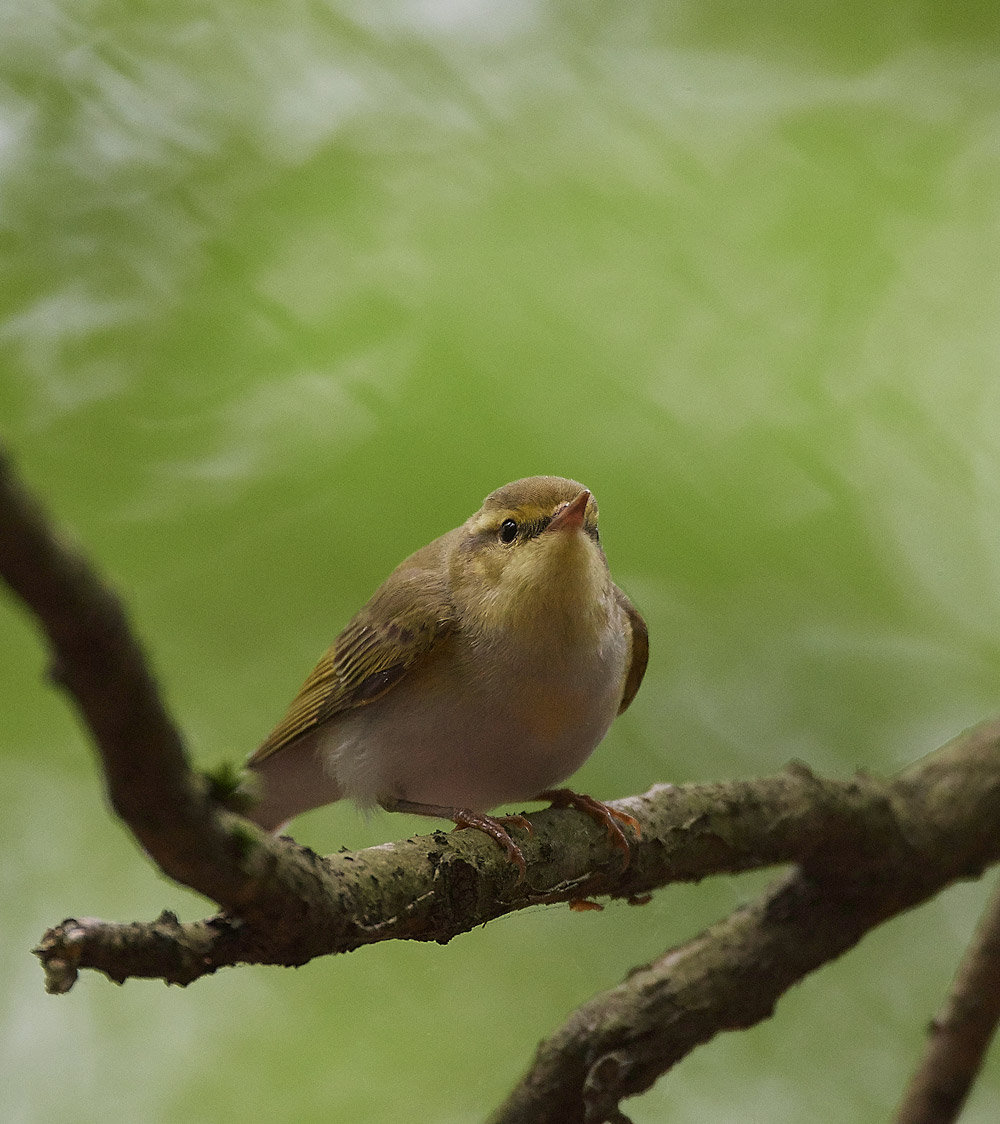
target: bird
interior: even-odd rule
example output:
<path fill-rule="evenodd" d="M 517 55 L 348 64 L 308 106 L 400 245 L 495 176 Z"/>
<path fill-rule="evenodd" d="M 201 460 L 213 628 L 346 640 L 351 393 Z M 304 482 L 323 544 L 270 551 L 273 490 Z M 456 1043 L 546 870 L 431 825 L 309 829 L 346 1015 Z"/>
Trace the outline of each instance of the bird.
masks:
<path fill-rule="evenodd" d="M 642 616 L 612 579 L 599 536 L 597 500 L 580 482 L 556 476 L 534 476 L 513 481 L 491 492 L 471 518 L 404 559 L 325 651 L 280 721 L 246 764 L 257 779 L 259 801 L 247 816 L 261 828 L 276 833 L 302 812 L 347 798 L 359 806 L 435 817 L 485 832 L 499 844 L 524 878 L 527 863 L 509 828 L 532 828 L 523 815 L 490 816 L 491 809 L 516 802 L 542 800 L 581 810 L 601 822 L 628 864 L 631 848 L 621 826 L 640 832 L 635 817 L 560 785 L 581 766 L 636 695 L 648 664 L 648 631 Z"/>

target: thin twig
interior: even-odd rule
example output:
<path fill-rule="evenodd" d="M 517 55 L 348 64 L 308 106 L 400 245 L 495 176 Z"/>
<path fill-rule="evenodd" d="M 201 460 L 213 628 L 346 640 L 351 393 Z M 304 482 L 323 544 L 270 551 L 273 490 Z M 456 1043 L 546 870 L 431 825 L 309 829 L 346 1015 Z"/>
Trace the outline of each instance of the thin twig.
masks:
<path fill-rule="evenodd" d="M 1000 890 L 998 886 L 989 902 L 955 976 L 943 1006 L 930 1025 L 928 1041 L 922 1058 L 906 1090 L 895 1118 L 896 1124 L 949 1124 L 957 1118 L 981 1066 L 1000 1019 Z"/>

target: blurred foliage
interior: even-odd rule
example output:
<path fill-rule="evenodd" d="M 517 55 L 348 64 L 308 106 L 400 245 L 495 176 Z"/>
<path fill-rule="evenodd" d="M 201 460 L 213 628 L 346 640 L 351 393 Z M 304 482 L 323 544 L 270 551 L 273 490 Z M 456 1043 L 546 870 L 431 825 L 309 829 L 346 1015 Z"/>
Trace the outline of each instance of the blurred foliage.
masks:
<path fill-rule="evenodd" d="M 612 569 L 647 615 L 654 647 L 645 689 L 577 779 L 580 788 L 611 798 L 652 784 L 767 772 L 798 756 L 820 771 L 891 770 L 997 709 L 1000 275 L 1000 16 L 986 3 L 763 4 L 434 0 L 177 4 L 7 0 L 0 19 L 0 425 L 28 477 L 126 595 L 200 766 L 242 759 L 270 727 L 318 654 L 397 560 L 468 515 L 501 482 L 538 471 L 573 475 L 596 490 Z M 0 603 L 0 625 L 4 974 L 0 1047 L 8 1121 L 141 1119 L 149 1122 L 312 1121 L 482 1118 L 572 1007 L 756 892 L 762 877 L 668 889 L 643 909 L 529 911 L 440 947 L 397 944 L 289 971 L 233 970 L 183 991 L 87 978 L 65 1000 L 47 998 L 28 951 L 45 926 L 75 912 L 122 918 L 201 914 L 207 905 L 159 879 L 104 807 L 94 764 L 67 708 L 43 683 L 44 652 L 16 606 Z M 883 1121 L 896 1098 L 984 895 L 970 885 L 893 924 L 785 998 L 769 1025 L 717 1039 L 628 1109 L 636 1120 L 789 1121 Z M 336 807 L 300 819 L 297 838 L 326 850 L 395 838 L 428 825 Z M 993 1119 L 1000 1075 L 993 1061 L 964 1120 Z"/>

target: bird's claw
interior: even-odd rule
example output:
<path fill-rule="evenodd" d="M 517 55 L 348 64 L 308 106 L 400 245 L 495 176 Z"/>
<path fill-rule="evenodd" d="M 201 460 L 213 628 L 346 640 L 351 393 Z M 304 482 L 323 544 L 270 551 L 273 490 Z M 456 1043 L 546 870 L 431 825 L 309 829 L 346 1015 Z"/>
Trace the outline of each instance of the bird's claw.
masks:
<path fill-rule="evenodd" d="M 483 832 L 491 837 L 504 849 L 509 860 L 513 862 L 518 869 L 517 884 L 523 883 L 526 875 L 526 860 L 521 849 L 512 838 L 504 825 L 515 824 L 524 828 L 532 835 L 534 829 L 526 817 L 518 815 L 507 815 L 495 817 L 475 812 L 469 809 L 455 809 L 451 818 L 456 825 L 456 829 L 473 828 Z"/>
<path fill-rule="evenodd" d="M 583 812 L 606 828 L 609 840 L 614 847 L 622 852 L 624 859 L 622 871 L 627 869 L 631 861 L 631 846 L 620 824 L 624 824 L 634 832 L 637 838 L 641 838 L 641 828 L 639 822 L 633 816 L 585 794 L 576 793 L 569 789 L 544 790 L 536 799 L 551 801 L 552 807 L 571 807 Z"/>

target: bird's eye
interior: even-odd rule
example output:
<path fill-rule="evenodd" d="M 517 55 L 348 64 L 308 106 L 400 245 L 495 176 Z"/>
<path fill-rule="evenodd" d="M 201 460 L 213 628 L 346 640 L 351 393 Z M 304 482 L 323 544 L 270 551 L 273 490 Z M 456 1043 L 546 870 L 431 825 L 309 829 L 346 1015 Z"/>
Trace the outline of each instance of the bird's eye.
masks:
<path fill-rule="evenodd" d="M 506 519 L 500 526 L 498 534 L 500 542 L 509 545 L 515 540 L 518 532 L 518 525 L 516 521 L 512 519 Z"/>

